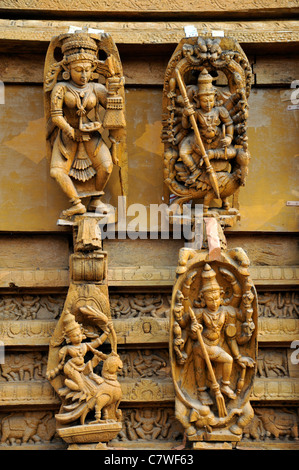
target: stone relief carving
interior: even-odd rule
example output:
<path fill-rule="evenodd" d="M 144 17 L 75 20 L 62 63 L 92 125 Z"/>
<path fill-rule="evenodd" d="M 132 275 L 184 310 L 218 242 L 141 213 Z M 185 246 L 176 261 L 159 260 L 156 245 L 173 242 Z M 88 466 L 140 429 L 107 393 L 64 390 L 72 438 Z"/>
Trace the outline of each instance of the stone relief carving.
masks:
<path fill-rule="evenodd" d="M 259 350 L 257 365 L 257 377 L 284 377 L 289 376 L 288 369 L 288 362 L 286 352 L 285 350 L 280 351 L 280 350 L 270 348 L 270 349 Z"/>
<path fill-rule="evenodd" d="M 140 440 L 151 441 L 155 439 L 159 441 L 164 440 L 174 441 L 182 439 L 184 431 L 180 423 L 176 419 L 172 408 L 159 408 L 150 407 L 146 408 L 140 408 L 133 410 L 124 410 L 123 420 L 124 424 L 121 432 L 118 437 L 119 440 L 128 441 Z"/>
<path fill-rule="evenodd" d="M 261 317 L 288 318 L 297 318 L 299 315 L 299 300 L 297 292 L 267 292 L 259 294 L 259 314 Z"/>
<path fill-rule="evenodd" d="M 17 320 L 56 319 L 62 311 L 65 296 L 61 295 L 28 295 L 16 296 L 6 295 L 0 296 L 0 319 L 6 320 L 10 319 Z"/>
<path fill-rule="evenodd" d="M 0 416 L 2 427 L 1 442 L 1 446 L 5 447 L 10 446 L 25 446 L 29 444 L 37 444 L 50 443 L 51 441 L 55 441 L 56 427 L 55 419 L 52 411 L 28 411 L 24 412 L 14 412 L 4 416 Z"/>
<path fill-rule="evenodd" d="M 272 408 L 261 408 L 255 408 L 255 415 L 251 423 L 246 426 L 244 430 L 244 436 L 246 439 L 261 440 L 267 441 L 272 440 L 278 441 L 285 440 L 298 440 L 298 413 L 293 408 L 280 408 L 276 409 Z"/>
<path fill-rule="evenodd" d="M 137 294 L 133 295 L 110 295 L 111 313 L 113 318 L 127 318 L 147 316 L 151 317 L 164 318 L 168 316 L 170 305 L 169 296 L 161 294 Z"/>
<path fill-rule="evenodd" d="M 46 375 L 47 355 L 39 351 L 36 352 L 11 354 L 6 354 L 5 361 L 3 364 L 0 364 L 0 382 L 2 378 L 3 379 L 8 382 L 11 381 L 29 381 L 42 380 Z"/>
<path fill-rule="evenodd" d="M 71 207 L 61 214 L 61 218 L 69 218 L 76 214 L 84 214 L 87 210 L 86 203 L 82 203 L 82 198 L 90 198 L 88 210 L 107 213 L 107 209 L 101 199 L 114 165 L 121 165 L 124 158 L 125 123 L 124 108 L 124 82 L 121 63 L 117 49 L 111 37 L 107 34 L 97 35 L 80 32 L 66 34 L 53 38 L 48 49 L 45 65 L 44 80 L 45 102 L 45 110 L 47 122 L 47 139 L 50 164 L 50 174 L 55 179 L 71 202 Z M 105 80 L 105 84 L 100 83 L 100 76 Z M 108 131 L 108 140 L 102 133 Z M 63 56 L 58 60 L 59 55 Z"/>

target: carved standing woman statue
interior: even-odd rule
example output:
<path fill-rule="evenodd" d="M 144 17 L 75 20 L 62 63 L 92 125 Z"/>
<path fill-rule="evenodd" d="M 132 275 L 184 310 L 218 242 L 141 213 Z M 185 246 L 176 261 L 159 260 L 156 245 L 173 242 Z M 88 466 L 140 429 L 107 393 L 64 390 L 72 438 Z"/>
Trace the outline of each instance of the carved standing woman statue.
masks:
<path fill-rule="evenodd" d="M 87 208 L 82 202 L 81 197 L 95 196 L 89 208 L 94 210 L 101 205 L 100 196 L 104 194 L 104 190 L 113 169 L 113 164 L 119 164 L 122 151 L 120 144 L 124 138 L 125 118 L 124 120 L 123 80 L 121 66 L 117 50 L 111 38 L 107 35 L 100 37 L 80 32 L 73 34 L 63 35 L 53 39 L 49 47 L 45 68 L 45 102 L 47 119 L 47 138 L 50 148 L 50 174 L 58 183 L 71 202 L 71 207 L 63 212 L 62 217 L 68 217 L 86 212 Z M 110 150 L 101 133 L 106 129 L 110 131 L 109 138 L 112 143 Z M 93 80 L 103 74 L 106 79 L 106 86 Z M 60 50 L 64 57 L 58 63 L 55 59 L 55 53 Z M 99 51 L 104 51 L 107 57 L 105 61 L 98 59 Z M 90 181 L 94 182 L 93 187 L 90 191 Z M 102 110 L 106 110 L 104 119 Z"/>

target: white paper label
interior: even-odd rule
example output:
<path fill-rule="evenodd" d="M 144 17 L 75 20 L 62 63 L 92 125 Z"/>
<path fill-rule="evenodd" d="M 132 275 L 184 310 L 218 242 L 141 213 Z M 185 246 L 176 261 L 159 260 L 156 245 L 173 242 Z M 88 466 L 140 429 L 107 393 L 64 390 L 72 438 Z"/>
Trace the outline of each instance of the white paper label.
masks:
<path fill-rule="evenodd" d="M 224 31 L 222 30 L 212 30 L 212 37 L 224 37 Z"/>
<path fill-rule="evenodd" d="M 194 25 L 189 25 L 184 27 L 185 35 L 186 38 L 192 37 L 196 37 L 198 36 L 198 32 Z"/>
<path fill-rule="evenodd" d="M 101 35 L 101 34 L 105 32 L 104 30 L 92 28 L 88 28 L 88 33 Z"/>
<path fill-rule="evenodd" d="M 68 33 L 74 34 L 77 31 L 82 31 L 82 28 L 80 27 L 71 25 L 69 28 Z"/>

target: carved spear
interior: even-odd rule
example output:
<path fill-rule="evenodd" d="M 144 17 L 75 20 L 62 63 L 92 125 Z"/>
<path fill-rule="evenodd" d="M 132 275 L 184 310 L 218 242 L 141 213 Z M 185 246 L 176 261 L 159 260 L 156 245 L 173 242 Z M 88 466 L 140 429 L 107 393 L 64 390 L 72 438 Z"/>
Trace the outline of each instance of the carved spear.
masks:
<path fill-rule="evenodd" d="M 219 417 L 223 417 L 227 416 L 227 412 L 224 398 L 220 391 L 220 387 L 217 381 L 206 347 L 201 334 L 200 327 L 197 331 L 197 337 L 202 350 L 207 367 L 211 377 L 212 383 L 212 388 L 215 393 L 216 403 L 218 410 Z M 190 306 L 189 311 L 192 321 L 197 322 L 195 315 Z"/>
<path fill-rule="evenodd" d="M 192 127 L 193 128 L 196 140 L 201 152 L 203 159 L 205 163 L 207 172 L 209 176 L 209 180 L 211 184 L 217 198 L 220 199 L 220 197 L 217 178 L 204 147 L 200 134 L 196 121 L 194 114 L 195 114 L 194 110 L 189 100 L 186 89 L 178 68 L 176 66 L 175 71 L 176 77 L 179 87 L 181 93 L 184 100 L 185 105 L 189 110 L 192 114 L 190 115 L 190 119 Z"/>

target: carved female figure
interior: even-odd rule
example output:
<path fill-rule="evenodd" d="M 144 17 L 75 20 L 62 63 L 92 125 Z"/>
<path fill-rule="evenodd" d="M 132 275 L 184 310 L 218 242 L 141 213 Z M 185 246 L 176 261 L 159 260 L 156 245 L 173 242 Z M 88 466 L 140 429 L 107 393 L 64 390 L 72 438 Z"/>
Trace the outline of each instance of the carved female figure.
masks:
<path fill-rule="evenodd" d="M 91 341 L 87 342 L 81 326 L 75 319 L 74 315 L 66 310 L 63 320 L 63 337 L 67 343 L 59 349 L 57 366 L 47 371 L 47 378 L 51 381 L 55 380 L 56 376 L 62 373 L 64 387 L 58 388 L 58 393 L 64 400 L 61 411 L 56 417 L 57 421 L 62 424 L 74 423 L 79 418 L 82 426 L 85 422 L 85 418 L 91 410 L 95 409 L 95 420 L 88 423 L 90 424 L 104 423 L 108 420 L 119 421 L 121 417 L 121 413 L 118 408 L 122 393 L 117 377 L 117 373 L 122 367 L 122 362 L 114 349 L 108 356 L 97 349 L 113 331 L 113 324 L 103 313 L 88 306 L 81 308 L 81 312 L 102 325 L 103 333 Z M 102 374 L 98 375 L 94 370 L 101 360 L 103 361 Z M 91 353 L 91 358 L 87 357 L 87 352 Z"/>
<path fill-rule="evenodd" d="M 99 197 L 104 194 L 104 190 L 113 168 L 113 163 L 118 164 L 116 153 L 110 151 L 102 136 L 102 131 L 106 128 L 114 129 L 123 128 L 125 124 L 122 112 L 122 97 L 116 96 L 118 89 L 123 86 L 122 77 L 115 77 L 115 61 L 111 52 L 104 63 L 98 59 L 99 42 L 86 33 L 79 32 L 74 34 L 65 35 L 59 42 L 63 56 L 62 61 L 46 68 L 45 89 L 48 102 L 48 137 L 51 147 L 51 153 L 50 174 L 58 183 L 71 202 L 71 207 L 63 212 L 62 216 L 67 217 L 77 214 L 82 214 L 86 212 L 86 207 L 82 202 L 76 183 L 84 184 L 95 177 L 95 192 L 91 195 L 97 195 L 92 205 L 93 209 L 101 204 Z M 102 109 L 106 109 L 113 94 L 117 102 L 117 121 L 107 123 L 106 114 L 103 121 L 100 116 Z M 108 77 L 108 88 L 102 84 L 92 80 L 99 75 L 98 71 Z M 110 141 L 116 143 L 110 132 Z"/>
<path fill-rule="evenodd" d="M 65 326 L 64 330 L 65 338 L 68 344 L 60 349 L 59 354 L 59 363 L 57 369 L 53 373 L 57 372 L 62 369 L 65 376 L 65 386 L 74 391 L 80 391 L 81 393 L 80 399 L 89 398 L 95 385 L 90 383 L 90 377 L 94 382 L 99 382 L 99 377 L 94 374 L 88 376 L 84 373 L 86 366 L 84 359 L 88 351 L 90 351 L 101 359 L 105 359 L 107 356 L 95 349 L 104 342 L 110 332 L 108 324 L 103 334 L 95 340 L 90 342 L 81 342 L 86 338 L 79 323 L 75 322 L 73 314 L 67 313 L 64 320 Z"/>

